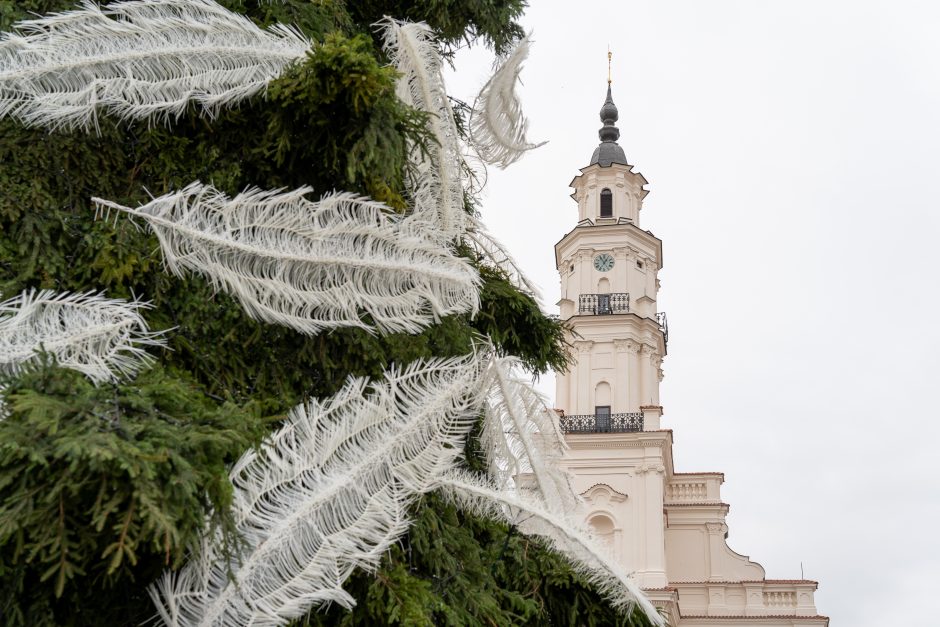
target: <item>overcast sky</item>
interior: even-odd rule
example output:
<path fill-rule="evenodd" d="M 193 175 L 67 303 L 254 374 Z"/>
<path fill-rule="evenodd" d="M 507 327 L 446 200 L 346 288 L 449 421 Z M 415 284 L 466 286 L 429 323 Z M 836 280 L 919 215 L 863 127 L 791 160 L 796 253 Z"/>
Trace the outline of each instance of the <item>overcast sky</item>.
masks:
<path fill-rule="evenodd" d="M 483 200 L 483 219 L 542 288 L 546 310 L 557 313 L 558 285 L 552 246 L 576 224 L 576 206 L 567 186 L 597 146 L 598 111 L 605 97 L 608 42 L 613 50 L 613 93 L 620 112 L 621 143 L 631 164 L 651 182 L 640 223 L 664 241 L 659 309 L 668 313 L 670 340 L 662 392 L 665 426 L 674 430 L 676 471 L 724 471 L 723 500 L 731 504 L 729 546 L 763 565 L 769 578 L 800 578 L 818 579 L 817 608 L 837 626 L 929 625 L 940 577 L 940 488 L 938 484 L 940 337 L 937 327 L 940 211 L 940 2 L 612 1 L 536 1 L 523 21 L 536 40 L 523 76 L 522 98 L 530 123 L 530 139 L 550 142 L 504 172 L 491 169 Z M 487 75 L 489 55 L 472 52 L 459 58 L 457 75 L 448 77 L 452 93 L 470 99 Z M 553 379 L 539 385 L 554 396 Z"/>

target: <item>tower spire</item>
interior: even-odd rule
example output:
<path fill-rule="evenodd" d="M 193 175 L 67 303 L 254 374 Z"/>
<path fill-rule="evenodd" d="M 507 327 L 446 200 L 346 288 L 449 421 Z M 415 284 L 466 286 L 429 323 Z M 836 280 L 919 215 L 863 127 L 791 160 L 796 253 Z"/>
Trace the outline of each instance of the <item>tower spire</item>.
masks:
<path fill-rule="evenodd" d="M 608 44 L 608 51 L 607 55 L 608 59 L 608 85 L 610 86 L 612 81 L 611 74 L 611 65 L 612 53 L 610 49 L 610 46 Z"/>
<path fill-rule="evenodd" d="M 628 165 L 623 149 L 616 143 L 620 135 L 620 131 L 615 125 L 620 116 L 612 97 L 610 70 L 610 61 L 612 54 L 608 51 L 609 72 L 608 81 L 608 87 L 605 101 L 599 113 L 603 125 L 598 133 L 601 143 L 594 151 L 590 165 L 598 164 L 603 167 L 609 166 L 613 163 Z"/>

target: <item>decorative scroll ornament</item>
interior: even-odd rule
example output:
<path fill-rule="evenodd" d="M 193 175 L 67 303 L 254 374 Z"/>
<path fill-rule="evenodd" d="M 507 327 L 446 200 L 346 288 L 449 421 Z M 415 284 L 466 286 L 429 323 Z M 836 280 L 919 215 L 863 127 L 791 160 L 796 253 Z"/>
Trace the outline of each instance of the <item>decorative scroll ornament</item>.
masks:
<path fill-rule="evenodd" d="M 154 359 L 143 348 L 166 345 L 160 334 L 150 332 L 139 310 L 149 306 L 144 302 L 109 299 L 94 293 L 79 294 L 32 290 L 0 303 L 0 371 L 15 375 L 36 362 L 42 352 L 52 355 L 59 366 L 79 371 L 97 384 L 130 377 Z"/>
<path fill-rule="evenodd" d="M 526 139 L 528 123 L 522 112 L 521 104 L 515 89 L 524 62 L 529 52 L 529 40 L 527 36 L 520 41 L 480 91 L 472 110 L 470 120 L 470 133 L 471 143 L 483 160 L 504 169 L 519 159 L 528 151 L 543 145 L 548 142 L 533 144 Z"/>
<path fill-rule="evenodd" d="M 94 197 L 99 208 L 114 208 L 145 220 L 158 237 L 169 270 L 182 277 L 184 269 L 207 277 L 215 287 L 233 296 L 252 318 L 289 327 L 310 336 L 335 327 L 357 327 L 372 331 L 417 333 L 444 315 L 477 312 L 479 275 L 464 259 L 454 256 L 429 234 L 433 227 L 415 218 L 400 218 L 384 205 L 349 193 L 328 194 L 315 203 L 303 197 L 312 190 L 304 188 L 286 192 L 249 189 L 232 199 L 210 186 L 194 183 L 179 191 L 162 196 L 135 209 Z"/>
<path fill-rule="evenodd" d="M 437 486 L 437 480 L 454 465 L 477 415 L 479 402 L 471 392 L 480 376 L 480 361 L 475 355 L 460 359 L 418 361 L 402 369 L 391 368 L 379 381 L 351 377 L 338 394 L 323 402 L 313 400 L 292 410 L 285 425 L 259 450 L 247 452 L 230 472 L 234 488 L 234 514 L 243 550 L 229 560 L 221 553 L 219 537 L 208 537 L 192 561 L 177 573 L 167 573 L 149 590 L 164 623 L 173 627 L 206 626 L 281 625 L 306 613 L 312 607 L 333 602 L 349 608 L 356 602 L 341 586 L 355 568 L 373 568 L 408 527 L 407 508 L 417 496 Z"/>
<path fill-rule="evenodd" d="M 211 0 L 135 0 L 100 6 L 86 0 L 79 9 L 50 15 L 16 24 L 17 34 L 6 33 L 0 44 L 0 115 L 10 115 L 24 123 L 55 128 L 96 128 L 99 109 L 123 119 L 167 120 L 180 116 L 192 101 L 211 118 L 221 109 L 258 93 L 289 64 L 304 57 L 312 44 L 298 29 L 278 24 L 262 30 L 246 16 L 231 12 Z"/>

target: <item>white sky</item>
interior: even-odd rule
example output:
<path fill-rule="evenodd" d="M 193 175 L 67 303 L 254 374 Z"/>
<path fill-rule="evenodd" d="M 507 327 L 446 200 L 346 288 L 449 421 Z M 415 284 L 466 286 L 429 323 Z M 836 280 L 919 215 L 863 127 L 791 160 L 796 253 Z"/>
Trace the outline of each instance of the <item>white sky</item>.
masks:
<path fill-rule="evenodd" d="M 887 2 L 611 1 L 536 1 L 524 21 L 536 39 L 520 88 L 533 139 L 551 142 L 503 172 L 491 168 L 484 196 L 483 218 L 543 290 L 547 311 L 557 312 L 558 283 L 552 247 L 576 223 L 576 207 L 567 186 L 597 146 L 598 112 L 605 96 L 608 42 L 614 52 L 613 93 L 620 112 L 621 143 L 631 163 L 651 182 L 640 223 L 664 241 L 659 308 L 669 314 L 670 340 L 662 393 L 665 426 L 674 430 L 677 471 L 725 471 L 722 499 L 731 504 L 729 546 L 765 566 L 769 578 L 800 578 L 818 579 L 817 608 L 837 626 L 929 625 L 940 577 L 940 492 L 936 460 L 940 430 L 937 406 L 940 336 L 936 326 L 940 261 L 940 190 L 937 185 L 940 141 L 940 2 Z M 469 100 L 486 77 L 490 58 L 483 50 L 460 56 L 457 75 L 449 77 L 451 92 Z M 540 385 L 553 396 L 553 380 Z"/>

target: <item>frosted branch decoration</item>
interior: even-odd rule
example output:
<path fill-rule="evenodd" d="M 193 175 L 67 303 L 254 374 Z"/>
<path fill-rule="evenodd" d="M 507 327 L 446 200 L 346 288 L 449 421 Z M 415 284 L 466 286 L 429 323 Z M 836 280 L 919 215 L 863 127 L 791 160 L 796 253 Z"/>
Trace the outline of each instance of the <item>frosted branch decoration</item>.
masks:
<path fill-rule="evenodd" d="M 93 293 L 79 294 L 29 291 L 0 303 L 0 371 L 15 375 L 34 364 L 42 351 L 54 356 L 59 366 L 79 371 L 97 384 L 130 377 L 154 359 L 143 349 L 166 345 L 160 334 L 150 332 L 139 310 L 148 307 L 146 303 L 107 298 Z"/>
<path fill-rule="evenodd" d="M 434 44 L 434 34 L 425 23 L 401 23 L 387 18 L 382 23 L 385 50 L 397 70 L 402 74 L 398 86 L 398 97 L 407 104 L 430 115 L 429 128 L 435 143 L 427 147 L 429 154 L 425 155 L 418 146 L 412 146 L 410 158 L 414 170 L 409 181 L 414 207 L 414 215 L 435 223 L 444 238 L 452 238 L 463 232 L 467 216 L 464 207 L 459 136 L 441 73 L 441 57 Z"/>
<path fill-rule="evenodd" d="M 166 121 L 180 116 L 192 101 L 208 116 L 213 118 L 219 110 L 258 93 L 289 64 L 304 57 L 312 43 L 297 29 L 279 24 L 263 30 L 245 16 L 227 10 L 211 0 L 138 0 L 111 3 L 103 8 L 87 0 L 76 10 L 54 14 L 16 24 L 17 34 L 6 33 L 0 45 L 0 115 L 10 115 L 24 123 L 55 128 L 97 128 L 98 109 L 123 119 L 152 119 Z"/>
<path fill-rule="evenodd" d="M 537 300 L 541 299 L 540 291 L 527 277 L 509 252 L 505 249 L 504 245 L 493 236 L 489 232 L 480 220 L 471 217 L 469 221 L 470 225 L 464 236 L 465 240 L 482 260 L 502 271 L 513 285 L 518 289 L 531 295 Z"/>
<path fill-rule="evenodd" d="M 315 203 L 303 197 L 312 190 L 304 188 L 286 192 L 250 189 L 231 199 L 210 186 L 194 183 L 180 191 L 169 193 L 135 209 L 94 197 L 100 208 L 115 208 L 146 221 L 159 238 L 168 269 L 181 277 L 185 270 L 206 276 L 216 288 L 233 296 L 252 318 L 280 325 L 311 335 L 335 327 L 356 327 L 384 332 L 418 332 L 446 315 L 477 311 L 479 275 L 466 261 L 453 255 L 430 235 L 431 226 L 419 220 L 393 215 L 385 205 L 348 193 L 328 194 Z"/>
<path fill-rule="evenodd" d="M 569 476 L 560 464 L 566 446 L 555 413 L 531 384 L 516 373 L 521 367 L 516 359 L 492 357 L 488 362 L 483 376 L 485 420 L 482 436 L 483 449 L 487 452 L 491 476 L 500 487 L 506 489 L 515 488 L 535 490 L 548 509 L 558 513 L 573 512 L 581 502 L 570 483 Z"/>
<path fill-rule="evenodd" d="M 477 97 L 470 118 L 470 133 L 471 143 L 483 160 L 504 169 L 516 161 L 526 152 L 545 144 L 546 142 L 535 144 L 529 142 L 526 137 L 528 122 L 522 112 L 521 104 L 515 89 L 523 63 L 529 52 L 529 39 L 523 38 L 484 86 Z"/>
<path fill-rule="evenodd" d="M 613 606 L 626 612 L 636 605 L 640 606 L 654 625 L 664 626 L 662 618 L 632 579 L 614 562 L 608 558 L 609 551 L 570 517 L 553 510 L 538 499 L 522 491 L 500 491 L 479 481 L 469 474 L 455 471 L 441 478 L 440 485 L 457 505 L 477 515 L 501 520 L 518 527 L 524 533 L 545 538 L 553 548 L 568 557 L 575 569 L 603 594 Z"/>
<path fill-rule="evenodd" d="M 318 605 L 334 602 L 348 608 L 356 602 L 341 586 L 355 568 L 374 568 L 390 545 L 408 529 L 407 507 L 418 495 L 436 487 L 438 478 L 453 466 L 478 411 L 479 401 L 469 392 L 480 375 L 480 359 L 470 356 L 460 359 L 418 361 L 402 369 L 391 368 L 378 382 L 352 377 L 336 396 L 321 402 L 313 400 L 292 410 L 285 425 L 259 450 L 247 452 L 230 472 L 235 491 L 233 509 L 245 550 L 233 560 L 225 560 L 213 538 L 207 538 L 201 551 L 179 572 L 165 574 L 150 591 L 164 623 L 173 627 L 206 626 L 281 625 Z"/>

